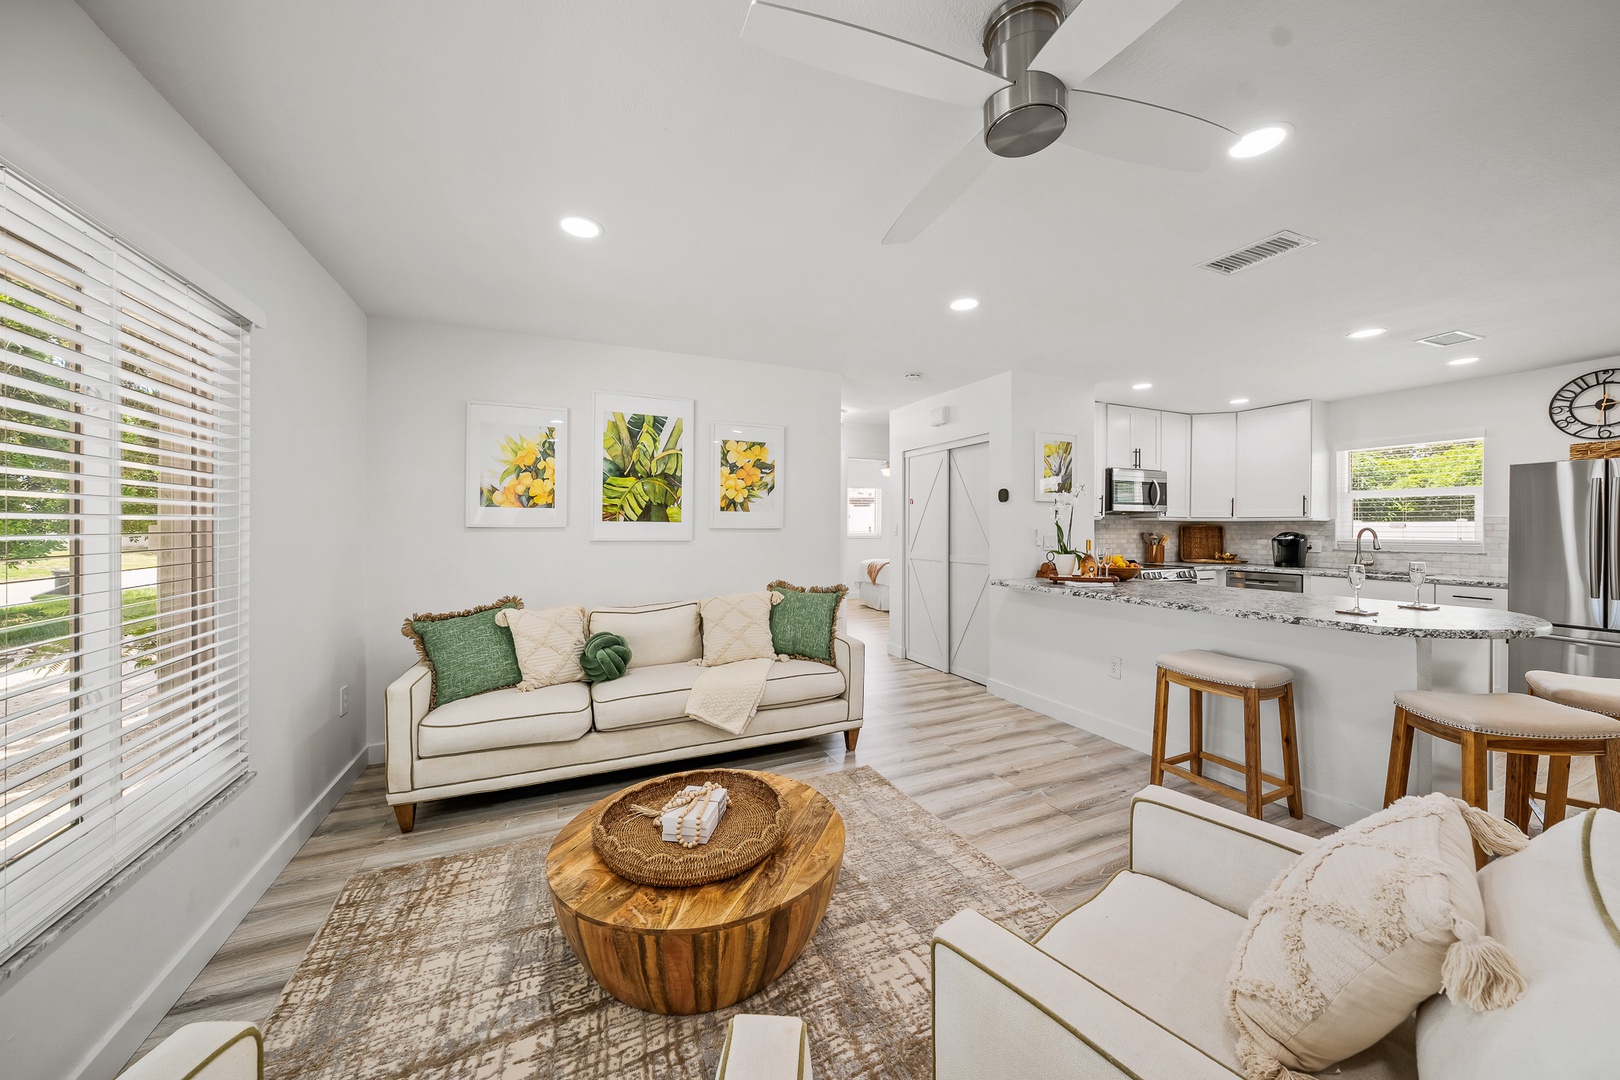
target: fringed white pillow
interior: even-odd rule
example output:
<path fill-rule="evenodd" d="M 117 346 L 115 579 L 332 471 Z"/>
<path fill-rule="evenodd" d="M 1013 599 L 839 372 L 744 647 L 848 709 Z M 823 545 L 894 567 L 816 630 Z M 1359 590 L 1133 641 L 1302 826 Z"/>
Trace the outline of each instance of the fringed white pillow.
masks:
<path fill-rule="evenodd" d="M 1248 1080 L 1289 1080 L 1300 1070 L 1320 1070 L 1372 1046 L 1400 1025 L 1420 1003 L 1441 991 L 1481 1012 L 1509 1005 L 1523 992 L 1524 982 L 1510 954 L 1482 932 L 1484 909 L 1475 872 L 1473 839 L 1493 854 L 1520 850 L 1528 840 L 1508 823 L 1439 793 L 1405 798 L 1307 849 L 1253 906 L 1228 979 L 1228 1006 L 1239 1031 L 1237 1050 Z"/>
<path fill-rule="evenodd" d="M 497 613 L 496 622 L 509 628 L 523 681 L 516 685 L 518 690 L 528 691 L 551 685 L 581 681 L 585 676 L 580 664 L 586 638 L 586 611 L 581 605 L 541 609 L 504 609 Z"/>

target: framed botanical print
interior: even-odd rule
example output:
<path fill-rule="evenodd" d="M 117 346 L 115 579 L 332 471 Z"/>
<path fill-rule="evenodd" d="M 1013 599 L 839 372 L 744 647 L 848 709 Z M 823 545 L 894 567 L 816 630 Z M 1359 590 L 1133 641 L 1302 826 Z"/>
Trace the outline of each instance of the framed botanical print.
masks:
<path fill-rule="evenodd" d="M 693 464 L 689 451 L 693 438 L 694 401 L 599 391 L 594 394 L 592 424 L 599 462 L 595 483 L 593 538 L 600 540 L 690 540 L 693 534 L 691 481 Z"/>
<path fill-rule="evenodd" d="M 559 528 L 567 525 L 568 410 L 562 407 L 471 402 L 467 404 L 465 525 L 469 527 Z"/>
<path fill-rule="evenodd" d="M 1056 494 L 1071 494 L 1075 491 L 1074 482 L 1074 453 L 1076 436 L 1070 434 L 1035 432 L 1035 497 L 1037 501 L 1053 501 Z"/>
<path fill-rule="evenodd" d="M 713 488 L 709 494 L 711 527 L 719 529 L 780 529 L 783 525 L 783 460 L 785 452 L 785 427 L 733 422 L 717 422 L 712 425 L 711 443 Z"/>

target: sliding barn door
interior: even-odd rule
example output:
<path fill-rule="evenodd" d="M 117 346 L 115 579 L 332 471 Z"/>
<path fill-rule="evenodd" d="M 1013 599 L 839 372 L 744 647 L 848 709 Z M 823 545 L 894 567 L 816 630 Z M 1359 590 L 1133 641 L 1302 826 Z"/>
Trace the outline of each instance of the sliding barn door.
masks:
<path fill-rule="evenodd" d="M 906 477 L 905 650 L 907 658 L 942 671 L 949 671 L 949 625 L 950 457 L 948 450 L 906 457 Z"/>
<path fill-rule="evenodd" d="M 948 557 L 950 673 L 981 684 L 987 683 L 989 645 L 987 592 L 989 577 L 988 501 L 989 493 L 989 444 L 979 443 L 950 450 L 949 545 Z"/>

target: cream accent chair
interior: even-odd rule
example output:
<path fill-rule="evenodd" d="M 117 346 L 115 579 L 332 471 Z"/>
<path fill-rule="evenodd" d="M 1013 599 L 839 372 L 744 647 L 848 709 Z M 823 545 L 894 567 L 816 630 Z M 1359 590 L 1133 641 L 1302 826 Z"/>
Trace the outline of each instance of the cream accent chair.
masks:
<path fill-rule="evenodd" d="M 813 1080 L 813 1071 L 806 1024 L 798 1017 L 738 1014 L 729 1021 L 715 1080 Z"/>
<path fill-rule="evenodd" d="M 1032 1080 L 1094 1078 L 1149 1080 L 1232 1080 L 1243 1073 L 1235 1051 L 1235 1027 L 1227 1016 L 1224 987 L 1249 906 L 1313 839 L 1162 787 L 1148 787 L 1131 803 L 1129 865 L 1093 898 L 1055 923 L 1033 944 L 974 911 L 962 911 L 938 929 L 933 943 L 935 1080 L 975 1080 L 994 1075 Z M 1406 1080 L 1417 1076 L 1410 1023 L 1332 1074 L 1350 1080 Z"/>
<path fill-rule="evenodd" d="M 251 1023 L 228 1021 L 197 1022 L 180 1028 L 135 1064 L 120 1075 L 120 1080 L 263 1080 L 263 1045 L 259 1029 Z"/>
<path fill-rule="evenodd" d="M 431 680 L 427 664 L 418 663 L 388 687 L 385 696 L 386 797 L 403 832 L 413 829 L 417 802 L 506 789 L 639 766 L 680 761 L 842 731 L 847 749 L 854 750 L 864 714 L 864 644 L 841 633 L 834 638 L 834 666 L 803 660 L 775 661 L 758 712 L 738 737 L 684 715 L 687 697 L 702 669 L 689 662 L 703 656 L 699 602 L 689 601 L 632 608 L 607 608 L 591 611 L 588 631 L 621 634 L 632 649 L 631 663 L 621 678 L 601 683 L 574 682 L 527 691 L 497 690 L 430 708 Z"/>

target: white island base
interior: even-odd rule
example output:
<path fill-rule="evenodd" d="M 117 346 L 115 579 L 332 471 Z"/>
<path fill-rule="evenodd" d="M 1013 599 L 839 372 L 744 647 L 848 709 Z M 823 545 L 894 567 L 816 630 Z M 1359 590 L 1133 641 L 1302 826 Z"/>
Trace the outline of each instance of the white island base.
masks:
<path fill-rule="evenodd" d="M 1485 693 L 1486 686 L 1457 685 L 1461 666 L 1433 661 L 1435 638 L 1485 639 L 1540 635 L 1551 628 L 1529 617 L 1451 607 L 1420 615 L 1398 612 L 1393 602 L 1368 601 L 1384 625 L 1357 630 L 1332 615 L 1333 600 L 1159 583 L 1124 585 L 1111 595 L 1079 594 L 1032 579 L 1005 581 L 992 635 L 990 693 L 1145 753 L 1150 752 L 1157 656 L 1170 651 L 1201 649 L 1287 666 L 1295 673 L 1298 745 L 1305 813 L 1333 824 L 1346 825 L 1382 808 L 1395 692 L 1431 688 Z M 1206 695 L 1204 705 L 1205 748 L 1235 760 L 1243 759 L 1242 702 Z M 1441 742 L 1433 752 L 1432 774 L 1426 753 L 1416 755 L 1412 792 L 1454 789 L 1461 784 L 1456 748 Z M 1187 691 L 1171 686 L 1167 757 L 1187 750 Z M 1281 776 L 1281 749 L 1274 704 L 1262 706 L 1262 746 L 1267 771 Z M 1241 776 L 1206 762 L 1207 773 L 1242 788 Z M 1421 616 L 1425 627 L 1405 626 Z"/>

